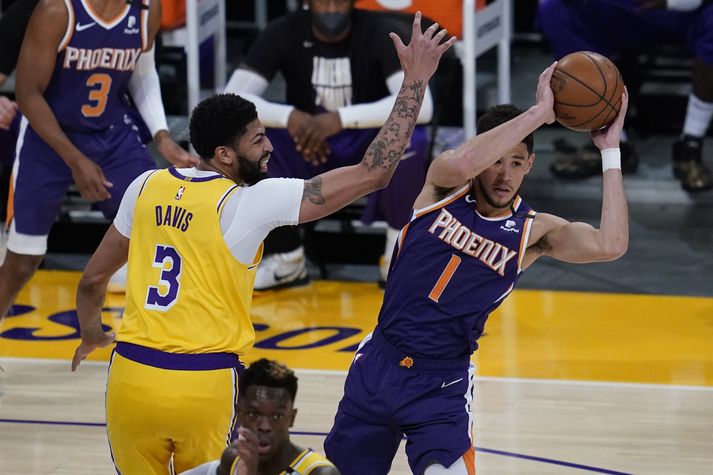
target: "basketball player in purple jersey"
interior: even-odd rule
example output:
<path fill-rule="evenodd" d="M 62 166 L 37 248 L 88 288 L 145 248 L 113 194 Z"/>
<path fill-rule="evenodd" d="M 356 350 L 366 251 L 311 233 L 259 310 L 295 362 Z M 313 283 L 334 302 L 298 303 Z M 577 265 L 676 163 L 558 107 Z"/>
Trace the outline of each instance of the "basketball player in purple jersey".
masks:
<path fill-rule="evenodd" d="M 522 271 L 542 255 L 573 263 L 614 260 L 624 254 L 628 245 L 628 219 L 620 162 L 619 142 L 629 97 L 624 93 L 620 112 L 612 126 L 592 134 L 593 143 L 601 150 L 603 167 L 603 198 L 600 228 L 533 211 L 517 194 L 523 180 L 533 165 L 533 130 L 554 120 L 553 97 L 549 84 L 555 64 L 540 74 L 535 105 L 522 113 L 513 106 L 496 106 L 479 119 L 477 134 L 455 150 L 445 151 L 432 162 L 423 189 L 415 202 L 412 220 L 402 229 L 393 258 L 383 303 L 375 330 L 360 345 L 348 374 L 344 393 L 333 427 L 325 442 L 326 455 L 343 474 L 387 474 L 403 434 L 407 437 L 406 452 L 413 474 L 475 474 L 475 452 L 472 437 L 472 396 L 474 367 L 469 363 L 488 316 L 513 289 Z"/>
<path fill-rule="evenodd" d="M 7 259 L 0 271 L 0 318 L 6 314 L 19 292 L 34 274 L 46 251 L 47 237 L 69 186 L 73 181 L 84 198 L 96 202 L 106 217 L 111 218 L 115 215 L 124 191 L 131 181 L 145 171 L 155 167 L 154 161 L 139 139 L 138 130 L 129 117 L 129 106 L 123 97 L 129 92 L 161 151 L 172 150 L 177 165 L 189 165 L 194 159 L 169 139 L 153 54 L 153 42 L 160 25 L 161 7 L 159 0 L 48 0 L 42 0 L 33 12 L 21 50 L 17 71 L 16 91 L 18 103 L 25 117 L 21 121 L 13 173 L 13 193 L 9 207 L 9 230 Z"/>

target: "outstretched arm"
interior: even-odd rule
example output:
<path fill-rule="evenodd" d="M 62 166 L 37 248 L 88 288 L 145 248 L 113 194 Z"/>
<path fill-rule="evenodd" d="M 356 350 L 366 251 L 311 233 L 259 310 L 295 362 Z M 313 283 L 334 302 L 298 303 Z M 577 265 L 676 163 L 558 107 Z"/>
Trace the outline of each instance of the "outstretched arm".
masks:
<path fill-rule="evenodd" d="M 600 226 L 598 230 L 589 224 L 578 222 L 569 222 L 553 215 L 539 214 L 536 217 L 525 262 L 528 265 L 541 255 L 546 255 L 562 261 L 573 263 L 581 263 L 616 260 L 626 252 L 628 245 L 628 212 L 621 171 L 619 145 L 621 132 L 628 103 L 628 92 L 624 91 L 621 109 L 615 121 L 605 130 L 592 132 L 592 138 L 595 144 L 602 152 L 603 164 L 603 194 Z"/>
<path fill-rule="evenodd" d="M 343 207 L 357 198 L 387 185 L 396 168 L 411 137 L 420 109 L 428 81 L 435 71 L 441 56 L 454 42 L 452 38 L 441 44 L 445 30 L 436 33 L 437 24 L 432 25 L 425 32 L 421 32 L 421 15 L 419 11 L 414 19 L 412 38 L 408 46 L 404 46 L 397 34 L 391 34 L 405 74 L 403 83 L 388 119 L 368 148 L 361 162 L 356 165 L 338 168 L 317 176 L 305 182 L 303 198 L 299 218 L 300 223 L 311 221 L 321 218 Z"/>

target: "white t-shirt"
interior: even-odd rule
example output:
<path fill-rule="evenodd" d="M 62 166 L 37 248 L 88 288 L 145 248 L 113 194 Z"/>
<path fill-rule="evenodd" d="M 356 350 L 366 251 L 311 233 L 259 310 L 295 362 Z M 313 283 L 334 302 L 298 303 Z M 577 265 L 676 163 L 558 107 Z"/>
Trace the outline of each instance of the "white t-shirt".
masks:
<path fill-rule="evenodd" d="M 248 265 L 252 263 L 261 243 L 272 229 L 281 226 L 298 224 L 299 214 L 304 186 L 304 180 L 288 178 L 269 178 L 261 181 L 254 185 L 241 187 L 228 198 L 220 217 L 220 223 L 224 239 L 234 257 L 240 262 Z M 150 170 L 137 177 L 127 188 L 114 221 L 114 225 L 123 236 L 130 238 L 133 221 L 134 210 L 139 193 L 146 178 L 154 170 Z M 177 169 L 182 176 L 205 177 L 217 175 L 216 172 L 199 170 L 195 168 Z"/>

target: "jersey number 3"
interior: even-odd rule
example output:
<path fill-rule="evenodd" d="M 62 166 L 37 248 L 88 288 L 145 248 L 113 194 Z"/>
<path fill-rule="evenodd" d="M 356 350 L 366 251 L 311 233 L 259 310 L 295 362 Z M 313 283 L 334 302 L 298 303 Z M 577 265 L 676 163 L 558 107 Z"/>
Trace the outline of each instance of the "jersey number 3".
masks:
<path fill-rule="evenodd" d="M 174 247 L 159 244 L 156 247 L 154 259 L 152 263 L 153 267 L 162 269 L 158 286 L 149 286 L 146 301 L 145 308 L 147 309 L 165 312 L 171 308 L 177 301 L 180 287 L 181 265 L 181 257 Z M 171 266 L 167 268 L 167 263 Z"/>
<path fill-rule="evenodd" d="M 81 107 L 82 115 L 88 118 L 93 118 L 101 116 L 105 110 L 109 93 L 111 88 L 112 78 L 108 74 L 100 73 L 94 73 L 86 80 L 86 85 L 89 89 L 88 98 L 91 104 L 86 104 Z"/>

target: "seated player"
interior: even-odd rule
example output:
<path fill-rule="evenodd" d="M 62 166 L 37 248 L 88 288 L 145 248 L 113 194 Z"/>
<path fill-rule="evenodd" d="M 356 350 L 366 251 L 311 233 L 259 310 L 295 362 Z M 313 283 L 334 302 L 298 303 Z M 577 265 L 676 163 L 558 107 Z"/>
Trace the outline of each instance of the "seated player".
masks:
<path fill-rule="evenodd" d="M 309 179 L 326 171 L 357 163 L 387 118 L 396 98 L 404 73 L 398 58 L 391 47 L 388 34 L 392 31 L 407 32 L 411 25 L 388 14 L 354 8 L 354 0 L 329 1 L 305 0 L 304 5 L 309 8 L 276 19 L 261 33 L 226 86 L 226 92 L 236 93 L 254 102 L 273 147 L 269 176 Z M 400 229 L 408 222 L 411 214 L 410 204 L 416 199 L 426 175 L 428 150 L 427 123 L 431 120 L 433 109 L 431 94 L 427 87 L 423 106 L 407 150 L 389 186 L 369 195 L 362 218 L 365 225 L 381 219 L 387 223 L 384 257 L 380 265 L 380 279 L 386 279 L 393 248 Z M 256 274 L 254 290 L 275 289 L 304 284 L 309 280 L 306 270 L 304 247 L 297 227 L 282 227 L 272 232 L 265 242 L 265 254 Z M 286 79 L 285 105 L 269 101 L 260 96 L 268 89 L 269 83 L 278 72 Z"/>
<path fill-rule="evenodd" d="M 259 473 L 261 475 L 339 475 L 337 468 L 323 456 L 310 449 L 304 449 L 293 444 L 289 438 L 289 429 L 293 426 L 297 411 L 293 406 L 297 390 L 297 378 L 292 370 L 277 362 L 263 358 L 252 364 L 239 378 L 238 420 L 241 426 L 241 436 L 237 442 L 225 449 L 221 459 L 206 463 L 183 473 L 182 475 L 251 475 Z M 251 446 L 258 452 L 257 471 L 252 471 L 249 463 L 244 467 L 239 467 L 243 455 Z"/>

